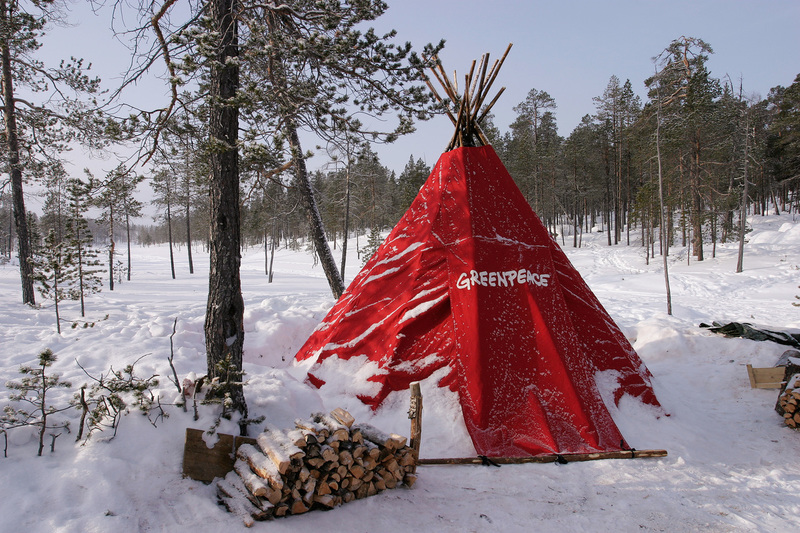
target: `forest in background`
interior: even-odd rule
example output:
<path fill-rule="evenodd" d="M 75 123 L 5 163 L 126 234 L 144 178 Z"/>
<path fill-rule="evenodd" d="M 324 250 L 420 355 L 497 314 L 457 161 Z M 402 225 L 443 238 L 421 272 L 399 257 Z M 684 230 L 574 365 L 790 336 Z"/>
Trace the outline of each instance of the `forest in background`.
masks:
<path fill-rule="evenodd" d="M 787 87 L 777 86 L 762 100 L 749 99 L 730 78 L 715 78 L 705 67 L 711 47 L 699 39 L 675 41 L 666 49 L 660 74 L 644 81 L 650 96 L 644 104 L 634 93 L 631 82 L 612 75 L 607 86 L 593 102 L 595 108 L 566 138 L 558 134 L 555 111 L 558 103 L 544 90 L 531 89 L 526 99 L 515 107 L 516 120 L 503 132 L 488 117 L 482 129 L 532 207 L 562 245 L 580 246 L 581 232 L 605 231 L 609 245 L 622 243 L 650 247 L 649 258 L 660 252 L 661 240 L 658 188 L 657 127 L 659 136 L 666 219 L 670 244 L 690 247 L 692 256 L 701 261 L 716 243 L 738 239 L 741 230 L 739 214 L 745 204 L 749 212 L 800 210 L 800 75 Z M 100 180 L 87 174 L 82 182 L 99 181 L 104 185 L 90 193 L 61 171 L 48 179 L 42 217 L 30 214 L 34 248 L 41 249 L 51 229 L 64 236 L 70 217 L 85 219 L 91 234 L 91 246 L 107 249 L 115 242 L 192 244 L 208 242 L 208 161 L 200 147 L 208 134 L 198 115 L 183 115 L 184 123 L 164 136 L 165 147 L 146 180 L 152 193 L 153 208 L 159 213 L 153 224 L 141 223 L 142 203 L 134 198 L 146 176 L 130 176 L 121 168 Z M 369 145 L 335 145 L 316 156 L 330 161 L 312 179 L 328 239 L 340 250 L 345 235 L 363 235 L 363 246 L 351 251 L 361 263 L 379 243 L 379 234 L 392 227 L 404 213 L 432 168 L 412 154 L 400 173 L 384 166 Z M 306 247 L 309 223 L 290 171 L 245 161 L 241 179 L 242 246 Z M 0 256 L 11 258 L 16 238 L 8 193 L 0 197 Z M 91 208 L 102 213 L 89 218 Z"/>

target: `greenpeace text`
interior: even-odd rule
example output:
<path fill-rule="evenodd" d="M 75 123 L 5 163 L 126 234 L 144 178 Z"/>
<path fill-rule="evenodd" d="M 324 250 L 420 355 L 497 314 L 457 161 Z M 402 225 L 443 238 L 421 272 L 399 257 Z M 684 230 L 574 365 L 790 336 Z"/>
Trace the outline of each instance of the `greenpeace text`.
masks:
<path fill-rule="evenodd" d="M 471 289 L 472 286 L 477 285 L 492 287 L 503 287 L 512 286 L 516 284 L 530 284 L 544 287 L 548 286 L 550 274 L 541 274 L 529 271 L 525 269 L 502 271 L 493 272 L 472 270 L 469 272 L 464 272 L 460 274 L 455 285 L 459 289 Z"/>

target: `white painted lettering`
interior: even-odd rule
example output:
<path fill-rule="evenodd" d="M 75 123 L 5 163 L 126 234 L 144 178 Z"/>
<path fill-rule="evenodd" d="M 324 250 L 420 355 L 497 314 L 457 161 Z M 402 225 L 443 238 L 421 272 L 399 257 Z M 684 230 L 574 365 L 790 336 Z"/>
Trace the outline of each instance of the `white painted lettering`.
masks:
<path fill-rule="evenodd" d="M 507 277 L 505 272 L 498 272 L 497 275 L 498 282 L 498 286 L 502 287 L 506 287 L 509 285 Z"/>
<path fill-rule="evenodd" d="M 506 271 L 505 274 L 509 281 L 509 284 L 512 285 L 515 283 L 517 271 Z"/>
<path fill-rule="evenodd" d="M 517 270 L 501 271 L 481 271 L 471 270 L 468 272 L 462 272 L 458 277 L 455 284 L 457 289 L 470 289 L 476 285 L 488 287 L 506 287 L 516 285 L 528 284 L 543 287 L 548 287 L 551 274 L 542 274 L 522 268 Z"/>

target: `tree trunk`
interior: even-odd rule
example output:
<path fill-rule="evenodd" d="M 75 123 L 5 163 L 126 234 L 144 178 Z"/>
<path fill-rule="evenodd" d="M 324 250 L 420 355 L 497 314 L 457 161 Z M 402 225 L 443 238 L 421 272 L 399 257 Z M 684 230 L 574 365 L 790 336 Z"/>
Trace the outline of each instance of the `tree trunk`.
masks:
<path fill-rule="evenodd" d="M 694 143 L 693 163 L 690 169 L 692 210 L 693 212 L 691 217 L 693 237 L 692 241 L 694 254 L 699 262 L 704 260 L 703 237 L 703 227 L 704 211 L 703 200 L 701 196 L 701 172 L 700 159 L 701 149 L 700 142 L 696 140 Z"/>
<path fill-rule="evenodd" d="M 114 228 L 114 213 L 113 206 L 109 206 L 109 238 L 110 242 L 109 249 L 109 263 L 108 267 L 109 277 L 109 288 L 112 292 L 114 289 L 114 259 L 115 251 Z"/>
<path fill-rule="evenodd" d="M 57 327 L 57 332 L 60 336 L 61 332 L 60 321 L 59 302 L 60 300 L 59 289 L 59 284 L 60 268 L 57 264 L 54 269 L 53 280 L 53 291 L 54 307 L 56 319 Z M 61 260 L 59 257 L 59 261 Z"/>
<path fill-rule="evenodd" d="M 192 246 L 191 232 L 190 211 L 190 202 L 189 197 L 187 191 L 187 198 L 185 208 L 187 244 L 188 261 L 189 265 L 189 269 L 190 275 L 194 273 L 193 265 Z"/>
<path fill-rule="evenodd" d="M 264 228 L 264 275 L 269 277 L 269 237 L 267 233 L 267 228 Z"/>
<path fill-rule="evenodd" d="M 83 248 L 84 244 L 82 240 L 82 234 L 80 222 L 80 213 L 76 210 L 73 222 L 75 228 L 75 232 L 77 245 L 77 256 L 76 260 L 77 264 L 77 273 L 79 290 L 81 317 L 85 317 L 85 301 L 84 280 L 83 263 L 84 265 Z"/>
<path fill-rule="evenodd" d="M 238 34 L 235 15 L 238 10 L 238 0 L 212 0 L 208 12 L 219 38 L 217 54 L 211 68 L 210 79 L 210 138 L 214 148 L 211 152 L 210 217 L 210 265 L 208 298 L 205 328 L 208 378 L 212 379 L 219 375 L 219 364 L 229 356 L 232 369 L 241 371 L 244 333 L 243 319 L 244 309 L 240 277 L 240 207 L 239 203 L 238 134 L 239 111 L 233 100 L 239 87 Z M 229 384 L 234 408 L 246 419 L 247 411 L 241 380 Z M 241 431 L 246 433 L 246 427 L 240 426 Z"/>
<path fill-rule="evenodd" d="M 26 211 L 24 203 L 22 171 L 19 155 L 19 144 L 16 117 L 14 89 L 12 76 L 11 57 L 10 49 L 8 40 L 11 36 L 0 36 L 0 55 L 2 63 L 3 93 L 3 104 L 8 165 L 12 188 L 14 221 L 18 239 L 18 254 L 21 280 L 23 304 L 35 305 L 32 257 Z M 0 26 L 8 29 L 10 15 L 8 6 L 5 0 L 0 0 Z"/>
<path fill-rule="evenodd" d="M 169 251 L 171 271 L 172 279 L 176 279 L 174 259 L 173 244 L 173 240 L 171 222 L 171 208 L 169 196 L 167 198 L 167 225 L 168 233 Z"/>
<path fill-rule="evenodd" d="M 309 220 L 309 228 L 314 246 L 334 297 L 337 299 L 341 296 L 345 289 L 342 277 L 339 272 L 326 238 L 323 222 L 315 198 L 305 162 L 302 153 L 302 149 L 296 127 L 292 120 L 288 120 L 286 128 L 294 162 L 293 163 L 299 191 Z"/>
<path fill-rule="evenodd" d="M 743 260 L 746 226 L 746 220 L 748 207 L 749 185 L 748 167 L 749 149 L 749 123 L 746 129 L 746 137 L 744 151 L 744 161 L 743 184 L 742 199 L 740 207 L 739 234 L 738 252 L 737 261 L 736 273 L 741 273 L 743 270 Z"/>
<path fill-rule="evenodd" d="M 130 221 L 130 217 L 127 208 L 126 209 L 125 218 L 126 222 L 127 258 L 127 281 L 131 281 L 131 242 Z"/>
<path fill-rule="evenodd" d="M 276 244 L 276 240 L 274 232 L 271 238 L 271 246 L 269 266 L 268 275 L 268 283 L 273 283 L 273 273 L 274 259 Z M 275 225 L 273 222 L 273 229 L 275 229 Z"/>
<path fill-rule="evenodd" d="M 667 314 L 672 316 L 672 306 L 668 264 L 669 238 L 669 234 L 665 234 L 667 227 L 665 212 L 664 191 L 662 161 L 660 145 L 661 100 L 658 94 L 658 110 L 656 118 L 656 142 L 659 197 L 659 210 L 661 226 L 661 240 L 666 300 Z"/>
<path fill-rule="evenodd" d="M 282 117 L 285 123 L 285 130 L 291 153 L 299 193 L 308 218 L 309 229 L 316 253 L 321 263 L 333 295 L 337 300 L 344 291 L 344 284 L 326 237 L 324 226 L 313 191 L 297 130 L 297 126 L 292 116 L 287 114 Z M 282 64 L 282 59 L 279 52 L 275 52 L 273 59 L 270 77 L 273 84 L 288 91 L 288 86 Z M 274 26 L 274 19 L 269 19 L 270 30 L 277 31 Z"/>
<path fill-rule="evenodd" d="M 348 162 L 348 167 L 346 177 L 345 202 L 345 207 L 343 231 L 343 239 L 341 259 L 340 270 L 340 276 L 344 281 L 345 275 L 349 229 L 350 207 L 350 165 Z"/>
<path fill-rule="evenodd" d="M 7 257 L 10 261 L 12 255 L 13 247 L 14 225 L 14 220 L 13 216 L 9 216 L 8 232 L 7 247 Z"/>

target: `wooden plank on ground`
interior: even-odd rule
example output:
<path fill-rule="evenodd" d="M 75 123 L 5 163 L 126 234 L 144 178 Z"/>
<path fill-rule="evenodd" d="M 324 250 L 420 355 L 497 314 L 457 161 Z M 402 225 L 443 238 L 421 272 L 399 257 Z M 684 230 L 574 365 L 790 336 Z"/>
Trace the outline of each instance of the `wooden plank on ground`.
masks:
<path fill-rule="evenodd" d="M 203 431 L 187 427 L 184 450 L 183 465 L 183 475 L 192 479 L 208 483 L 217 478 L 224 478 L 228 472 L 233 471 L 235 460 L 235 453 L 239 446 L 245 443 L 255 444 L 255 439 L 219 433 L 218 440 L 212 448 L 208 447 L 203 439 Z"/>
<path fill-rule="evenodd" d="M 780 389 L 785 375 L 785 367 L 783 366 L 760 368 L 747 364 L 747 370 L 751 388 Z"/>

